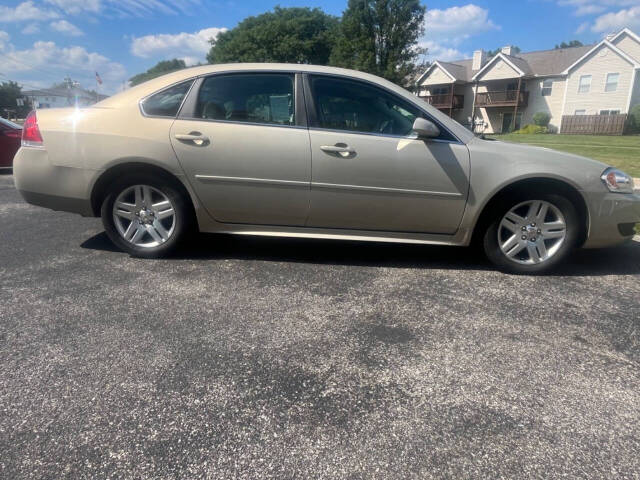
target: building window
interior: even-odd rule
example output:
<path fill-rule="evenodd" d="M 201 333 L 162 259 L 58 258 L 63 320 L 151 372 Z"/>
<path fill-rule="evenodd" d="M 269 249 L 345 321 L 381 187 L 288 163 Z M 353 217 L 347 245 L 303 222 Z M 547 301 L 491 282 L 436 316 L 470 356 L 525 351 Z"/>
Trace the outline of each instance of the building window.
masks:
<path fill-rule="evenodd" d="M 592 76 L 593 75 L 582 75 L 579 80 L 578 94 L 579 93 L 589 93 L 591 84 Z"/>
<path fill-rule="evenodd" d="M 553 82 L 553 80 L 549 79 L 542 81 L 542 93 L 541 91 L 542 96 L 551 96 L 552 92 Z"/>
<path fill-rule="evenodd" d="M 618 109 L 612 110 L 614 109 L 611 109 L 607 110 L 600 110 L 599 114 L 602 115 L 616 115 L 620 114 L 620 110 Z"/>
<path fill-rule="evenodd" d="M 579 109 L 574 111 L 574 115 L 584 115 L 586 114 L 586 110 L 582 109 Z"/>
<path fill-rule="evenodd" d="M 606 77 L 605 90 L 605 92 L 614 92 L 617 90 L 619 77 L 619 73 L 608 73 Z"/>
<path fill-rule="evenodd" d="M 436 87 L 431 90 L 432 95 L 444 95 L 449 94 L 449 86 L 444 86 L 442 87 Z"/>

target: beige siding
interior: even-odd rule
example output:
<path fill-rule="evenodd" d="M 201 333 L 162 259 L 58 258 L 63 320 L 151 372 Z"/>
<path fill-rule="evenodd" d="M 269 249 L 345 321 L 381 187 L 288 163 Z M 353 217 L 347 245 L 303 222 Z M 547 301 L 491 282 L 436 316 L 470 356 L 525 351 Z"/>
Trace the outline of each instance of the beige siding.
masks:
<path fill-rule="evenodd" d="M 456 85 L 454 92 L 457 94 L 464 94 L 464 101 L 463 108 L 458 110 L 454 110 L 453 118 L 466 127 L 470 129 L 471 127 L 471 119 L 474 97 L 474 89 L 473 84 L 468 84 L 464 85 Z"/>
<path fill-rule="evenodd" d="M 441 68 L 436 66 L 427 77 L 421 84 L 421 86 L 427 86 L 434 85 L 452 83 L 451 77 L 444 72 Z"/>
<path fill-rule="evenodd" d="M 519 73 L 515 70 L 507 63 L 503 59 L 499 59 L 489 67 L 478 79 L 482 81 L 503 79 L 516 78 L 519 76 Z"/>
<path fill-rule="evenodd" d="M 533 116 L 538 112 L 548 112 L 551 116 L 550 125 L 559 128 L 561 123 L 563 102 L 566 83 L 565 79 L 561 77 L 552 78 L 553 84 L 551 95 L 547 96 L 542 96 L 542 89 L 543 79 L 528 80 L 526 83 L 529 94 L 528 106 L 523 111 L 523 115 L 522 122 L 523 126 L 527 124 L 533 123 Z"/>
<path fill-rule="evenodd" d="M 636 60 L 636 61 L 640 62 L 640 43 L 625 33 L 618 38 L 614 43 L 618 48 Z"/>
<path fill-rule="evenodd" d="M 625 60 L 604 44 L 590 56 L 570 72 L 567 82 L 567 93 L 564 114 L 572 115 L 576 110 L 585 110 L 587 114 L 597 114 L 604 109 L 618 109 L 622 114 L 627 112 L 630 85 L 634 68 L 629 62 Z M 607 73 L 619 73 L 618 86 L 616 92 L 604 92 Z M 591 86 L 589 93 L 578 93 L 579 78 L 583 75 L 592 75 Z"/>

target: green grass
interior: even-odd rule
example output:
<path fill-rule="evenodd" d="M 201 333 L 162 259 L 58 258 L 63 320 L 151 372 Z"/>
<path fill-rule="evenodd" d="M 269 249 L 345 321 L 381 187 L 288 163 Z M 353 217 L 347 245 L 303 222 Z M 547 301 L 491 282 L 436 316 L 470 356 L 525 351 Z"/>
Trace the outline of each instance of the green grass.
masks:
<path fill-rule="evenodd" d="M 622 170 L 636 178 L 640 178 L 640 136 L 602 136 L 547 134 L 530 135 L 522 134 L 506 134 L 504 135 L 491 135 L 490 137 L 499 140 L 518 143 L 522 143 L 554 149 L 580 155 L 598 160 Z"/>

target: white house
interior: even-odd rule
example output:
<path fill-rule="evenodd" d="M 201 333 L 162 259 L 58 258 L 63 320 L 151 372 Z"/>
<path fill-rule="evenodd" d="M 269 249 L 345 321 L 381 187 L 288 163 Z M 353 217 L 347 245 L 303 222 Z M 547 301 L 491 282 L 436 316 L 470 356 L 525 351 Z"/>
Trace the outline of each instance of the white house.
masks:
<path fill-rule="evenodd" d="M 107 97 L 99 94 L 97 99 L 96 94 L 76 87 L 72 88 L 53 88 L 37 90 L 23 91 L 22 94 L 33 108 L 57 108 L 73 106 L 77 106 L 81 107 L 93 104 Z"/>
<path fill-rule="evenodd" d="M 489 59 L 483 50 L 474 51 L 473 58 L 451 62 L 435 61 L 418 80 L 418 95 L 469 128 L 488 133 L 507 132 L 532 122 L 533 115 L 539 111 L 551 114 L 551 125 L 560 129 L 563 115 L 608 115 L 629 112 L 630 108 L 640 102 L 640 36 L 627 28 L 594 45 L 515 54 L 511 47 L 504 47 L 501 52 Z"/>

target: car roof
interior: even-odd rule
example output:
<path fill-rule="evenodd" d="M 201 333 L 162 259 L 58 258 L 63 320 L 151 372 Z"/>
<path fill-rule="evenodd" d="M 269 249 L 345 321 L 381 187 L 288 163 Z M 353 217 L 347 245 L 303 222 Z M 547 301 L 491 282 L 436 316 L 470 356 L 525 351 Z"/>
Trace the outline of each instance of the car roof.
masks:
<path fill-rule="evenodd" d="M 278 72 L 298 72 L 323 74 L 343 76 L 368 81 L 388 89 L 414 103 L 419 102 L 420 107 L 442 123 L 462 141 L 466 143 L 472 139 L 473 135 L 470 131 L 430 105 L 401 87 L 383 78 L 367 73 L 343 68 L 303 64 L 261 63 L 234 63 L 230 64 L 219 64 L 196 66 L 169 73 L 155 78 L 110 97 L 96 104 L 95 107 L 102 108 L 116 108 L 136 104 L 143 98 L 164 88 L 177 83 L 209 74 L 231 72 L 255 72 L 259 71 Z"/>

